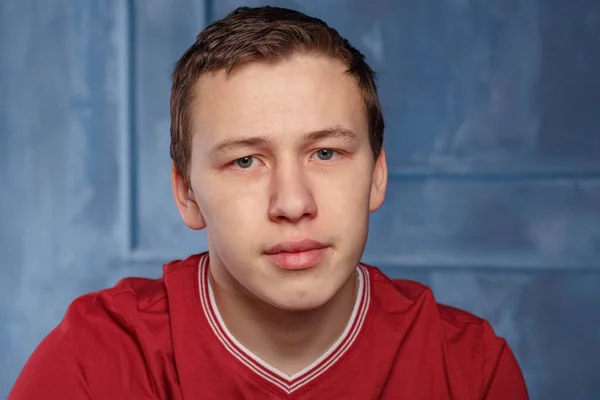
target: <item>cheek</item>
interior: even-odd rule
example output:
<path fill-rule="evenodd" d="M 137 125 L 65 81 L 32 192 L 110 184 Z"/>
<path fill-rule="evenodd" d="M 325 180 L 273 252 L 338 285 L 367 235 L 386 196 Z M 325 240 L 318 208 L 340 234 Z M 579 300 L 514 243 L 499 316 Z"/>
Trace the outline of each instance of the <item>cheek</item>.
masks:
<path fill-rule="evenodd" d="M 351 200 L 355 201 L 368 197 L 372 179 L 372 168 L 368 162 L 361 162 L 357 161 L 340 166 L 335 172 L 327 176 L 327 182 L 324 186 L 328 187 L 333 194 L 343 199 L 348 199 L 350 200 L 342 200 L 346 202 Z"/>
<path fill-rule="evenodd" d="M 206 220 L 208 229 L 218 236 L 245 237 L 251 237 L 256 233 L 251 231 L 257 227 L 256 221 L 265 214 L 264 193 L 254 185 L 243 186 L 238 183 L 226 182 L 216 179 L 208 180 L 204 187 L 206 188 L 200 200 L 201 208 Z"/>
<path fill-rule="evenodd" d="M 334 220 L 339 224 L 357 224 L 362 218 L 367 218 L 368 212 L 371 181 L 369 173 L 364 171 L 348 171 L 332 176 L 320 185 L 317 185 L 319 189 L 316 195 L 317 203 L 320 211 L 324 211 L 325 218 Z"/>

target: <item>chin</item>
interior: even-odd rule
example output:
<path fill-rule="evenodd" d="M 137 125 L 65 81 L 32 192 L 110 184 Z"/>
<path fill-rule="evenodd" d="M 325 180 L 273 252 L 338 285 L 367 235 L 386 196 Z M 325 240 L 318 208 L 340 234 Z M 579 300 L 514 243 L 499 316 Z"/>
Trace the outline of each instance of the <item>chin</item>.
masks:
<path fill-rule="evenodd" d="M 311 301 L 307 302 L 297 301 L 281 301 L 283 302 L 271 303 L 272 306 L 282 311 L 288 312 L 292 312 L 296 313 L 312 311 L 313 310 L 318 309 L 327 302 L 321 302 Z"/>
<path fill-rule="evenodd" d="M 272 306 L 283 311 L 296 312 L 308 311 L 317 309 L 328 303 L 333 298 L 337 292 L 329 288 L 312 285 L 310 287 L 289 289 L 287 290 L 284 288 L 276 293 L 271 294 L 268 298 L 264 300 Z"/>
<path fill-rule="evenodd" d="M 343 288 L 352 271 L 346 273 L 333 262 L 329 261 L 309 269 L 294 271 L 283 271 L 268 264 L 264 268 L 266 279 L 250 282 L 252 289 L 247 286 L 254 295 L 265 303 L 276 309 L 291 312 L 300 312 L 318 309 L 329 303 Z M 266 281 L 270 284 L 265 285 Z"/>

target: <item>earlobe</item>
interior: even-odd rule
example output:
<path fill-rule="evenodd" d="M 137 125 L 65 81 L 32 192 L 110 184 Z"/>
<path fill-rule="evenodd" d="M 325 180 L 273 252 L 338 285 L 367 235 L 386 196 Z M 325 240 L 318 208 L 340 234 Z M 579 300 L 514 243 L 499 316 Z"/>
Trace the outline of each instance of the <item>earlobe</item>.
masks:
<path fill-rule="evenodd" d="M 373 172 L 372 187 L 371 187 L 369 208 L 371 212 L 377 211 L 384 202 L 387 185 L 387 176 L 388 174 L 385 150 L 383 147 L 374 165 Z"/>
<path fill-rule="evenodd" d="M 171 178 L 172 190 L 175 202 L 182 219 L 189 228 L 195 230 L 200 230 L 206 227 L 205 221 L 199 206 L 193 195 L 190 185 L 186 182 L 178 171 L 172 162 L 171 169 Z"/>

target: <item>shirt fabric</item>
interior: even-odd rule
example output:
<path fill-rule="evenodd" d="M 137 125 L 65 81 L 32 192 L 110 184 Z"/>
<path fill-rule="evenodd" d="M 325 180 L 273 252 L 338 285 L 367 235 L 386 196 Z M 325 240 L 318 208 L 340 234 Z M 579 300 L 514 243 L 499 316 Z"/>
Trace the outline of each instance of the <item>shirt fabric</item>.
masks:
<path fill-rule="evenodd" d="M 59 325 L 43 340 L 30 357 L 9 395 L 9 400 L 39 399 L 136 399 L 187 399 L 356 399 L 525 400 L 529 398 L 520 368 L 506 341 L 495 334 L 488 322 L 464 311 L 437 303 L 430 289 L 416 282 L 390 279 L 375 267 L 361 263 L 356 268 L 359 284 L 354 308 L 345 330 L 333 346 L 310 366 L 291 376 L 282 373 L 252 354 L 230 334 L 219 313 L 208 279 L 209 270 L 208 253 L 203 253 L 165 264 L 161 279 L 125 278 L 111 288 L 82 296 L 71 304 Z"/>

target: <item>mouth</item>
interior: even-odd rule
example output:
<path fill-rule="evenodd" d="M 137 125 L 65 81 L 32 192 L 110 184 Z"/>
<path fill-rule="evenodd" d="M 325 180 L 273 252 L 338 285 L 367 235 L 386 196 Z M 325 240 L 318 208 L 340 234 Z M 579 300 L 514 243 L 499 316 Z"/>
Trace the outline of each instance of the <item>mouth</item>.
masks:
<path fill-rule="evenodd" d="M 270 260 L 279 267 L 286 270 L 299 270 L 312 268 L 317 265 L 325 256 L 329 246 L 313 240 L 307 239 L 299 241 L 294 241 L 282 242 L 268 249 L 265 253 Z"/>

